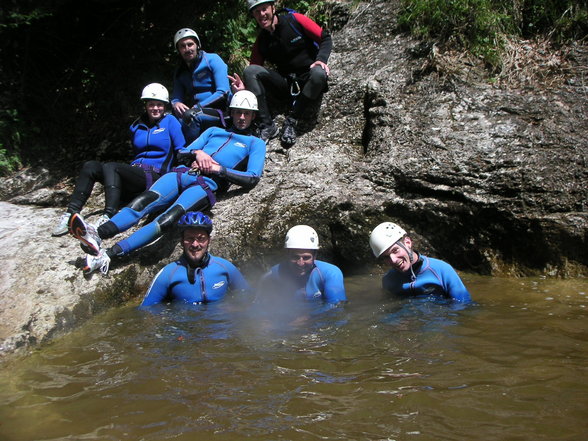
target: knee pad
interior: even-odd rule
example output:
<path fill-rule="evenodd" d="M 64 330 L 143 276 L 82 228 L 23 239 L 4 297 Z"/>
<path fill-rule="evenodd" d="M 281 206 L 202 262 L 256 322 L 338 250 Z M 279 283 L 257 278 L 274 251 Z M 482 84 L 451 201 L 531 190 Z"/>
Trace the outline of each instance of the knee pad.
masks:
<path fill-rule="evenodd" d="M 325 90 L 327 86 L 327 77 L 326 73 L 321 67 L 316 67 L 311 69 L 309 78 L 306 84 L 304 85 L 302 93 L 304 95 L 310 100 L 316 100 Z"/>
<path fill-rule="evenodd" d="M 168 229 L 172 226 L 176 224 L 182 215 L 186 212 L 184 208 L 180 205 L 176 205 L 169 210 L 158 217 L 157 221 L 160 231 L 164 231 Z"/>
<path fill-rule="evenodd" d="M 246 67 L 243 72 L 243 76 L 246 78 L 250 78 L 255 76 L 266 71 L 267 69 L 262 66 L 251 64 Z"/>
<path fill-rule="evenodd" d="M 185 124 L 189 126 L 195 123 L 197 123 L 197 119 L 200 114 L 202 114 L 202 111 L 194 108 L 190 108 L 192 109 L 189 109 L 183 114 L 182 119 L 184 123 Z"/>
<path fill-rule="evenodd" d="M 137 212 L 140 212 L 151 203 L 157 200 L 159 197 L 158 193 L 151 191 L 145 191 L 131 201 L 127 207 Z"/>

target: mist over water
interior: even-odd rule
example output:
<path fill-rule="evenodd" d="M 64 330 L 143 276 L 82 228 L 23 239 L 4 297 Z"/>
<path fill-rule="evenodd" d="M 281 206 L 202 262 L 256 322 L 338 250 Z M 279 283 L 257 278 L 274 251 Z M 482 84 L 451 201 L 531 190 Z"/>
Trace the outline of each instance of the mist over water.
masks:
<path fill-rule="evenodd" d="M 349 302 L 345 307 L 319 312 L 320 305 L 287 300 L 250 304 L 231 297 L 218 304 L 196 306 L 164 305 L 143 310 L 131 305 L 98 316 L 83 327 L 24 358 L 4 364 L 0 376 L 0 440 L 47 440 L 70 439 L 99 440 L 240 440 L 316 440 L 585 440 L 588 429 L 587 340 L 588 283 L 584 280 L 500 279 L 465 275 L 464 279 L 477 303 L 464 308 L 430 299 L 386 299 L 378 289 L 379 275 L 346 278 Z"/>

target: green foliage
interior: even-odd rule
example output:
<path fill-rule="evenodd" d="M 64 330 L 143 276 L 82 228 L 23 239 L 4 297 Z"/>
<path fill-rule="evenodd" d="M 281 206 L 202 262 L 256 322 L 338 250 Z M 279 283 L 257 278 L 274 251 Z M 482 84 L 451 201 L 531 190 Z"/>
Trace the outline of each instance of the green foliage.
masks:
<path fill-rule="evenodd" d="M 538 33 L 549 34 L 554 41 L 561 43 L 565 42 L 568 40 L 576 40 L 585 38 L 588 34 L 588 2 L 585 0 L 537 0 L 531 1 L 529 0 L 523 3 L 521 10 L 521 28 L 524 36 L 533 35 Z"/>
<path fill-rule="evenodd" d="M 44 10 L 36 8 L 26 13 L 14 10 L 9 12 L 8 14 L 2 14 L 2 19 L 0 22 L 0 31 L 8 29 L 15 29 L 20 27 L 24 25 L 30 25 L 34 22 L 44 18 L 50 16 L 50 14 Z"/>
<path fill-rule="evenodd" d="M 21 123 L 16 110 L 2 110 L 0 113 L 0 176 L 4 176 L 21 167 L 20 152 L 20 148 L 22 140 L 20 127 Z"/>
<path fill-rule="evenodd" d="M 4 4 L 0 10 L 0 39 L 4 42 L 3 49 L 9 61 L 4 58 L 0 64 L 0 84 L 4 90 L 0 95 L 3 105 L 0 111 L 0 176 L 4 176 L 16 170 L 22 166 L 22 147 L 26 133 L 31 131 L 20 116 L 18 108 L 20 103 L 19 98 L 14 93 L 19 78 L 6 72 L 6 66 L 10 65 L 20 58 L 18 51 L 19 42 L 12 38 L 15 32 L 36 24 L 51 15 L 43 6 L 39 7 L 23 0 L 23 2 L 14 2 L 9 6 Z"/>
<path fill-rule="evenodd" d="M 21 167 L 21 162 L 19 156 L 12 154 L 8 151 L 2 147 L 2 144 L 0 144 L 0 176 L 5 176 L 17 170 Z"/>
<path fill-rule="evenodd" d="M 196 25 L 198 29 L 203 29 L 204 40 L 209 45 L 204 48 L 211 47 L 213 51 L 219 53 L 229 66 L 229 72 L 241 72 L 247 64 L 251 54 L 251 50 L 257 34 L 257 26 L 248 11 L 245 1 L 233 1 L 219 2 L 205 14 L 198 19 Z"/>
<path fill-rule="evenodd" d="M 501 46 L 501 36 L 514 31 L 515 25 L 512 18 L 502 8 L 498 8 L 492 0 L 406 0 L 403 11 L 399 18 L 399 25 L 420 37 L 427 39 L 438 39 L 472 51 L 474 53 L 481 56 L 491 65 L 496 65 L 498 57 L 497 53 Z"/>
<path fill-rule="evenodd" d="M 500 57 L 505 37 L 514 36 L 531 37 L 542 34 L 551 37 L 560 43 L 570 38 L 585 38 L 587 34 L 587 0 L 520 0 L 516 1 L 506 0 L 403 0 L 403 8 L 399 18 L 400 27 L 424 39 L 441 41 L 468 50 L 484 59 L 493 69 L 500 68 Z"/>
<path fill-rule="evenodd" d="M 283 1 L 283 6 L 297 11 L 307 16 L 322 26 L 327 26 L 330 20 L 329 14 L 330 10 L 328 7 L 327 2 L 321 0 L 317 1 L 295 0 Z"/>

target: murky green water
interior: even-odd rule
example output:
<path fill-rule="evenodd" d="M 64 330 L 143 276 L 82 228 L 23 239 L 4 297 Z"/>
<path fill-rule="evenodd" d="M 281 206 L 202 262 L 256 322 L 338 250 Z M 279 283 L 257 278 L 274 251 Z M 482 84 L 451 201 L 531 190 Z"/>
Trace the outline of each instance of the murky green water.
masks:
<path fill-rule="evenodd" d="M 0 440 L 333 440 L 588 440 L 588 281 L 582 280 L 501 279 L 466 276 L 465 280 L 478 304 L 459 310 L 432 302 L 385 300 L 375 288 L 379 282 L 377 276 L 347 279 L 349 303 L 345 309 L 316 316 L 288 308 L 288 314 L 265 311 L 255 315 L 231 301 L 197 310 L 169 306 L 154 314 L 130 306 L 101 315 L 74 333 L 20 361 L 6 364 L 0 374 Z"/>

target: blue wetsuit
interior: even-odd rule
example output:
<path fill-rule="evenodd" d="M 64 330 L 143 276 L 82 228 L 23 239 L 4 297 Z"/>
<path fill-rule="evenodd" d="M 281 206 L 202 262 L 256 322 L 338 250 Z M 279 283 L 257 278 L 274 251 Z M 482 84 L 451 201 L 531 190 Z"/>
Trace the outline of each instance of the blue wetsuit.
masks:
<path fill-rule="evenodd" d="M 141 118 L 134 121 L 130 128 L 133 138 L 133 145 L 135 157 L 131 164 L 145 168 L 151 169 L 160 174 L 164 174 L 170 171 L 173 165 L 176 151 L 184 147 L 185 143 L 184 135 L 181 130 L 181 126 L 177 119 L 170 114 L 166 114 L 158 123 L 151 127 Z"/>
<path fill-rule="evenodd" d="M 281 263 L 274 266 L 262 278 L 261 285 L 265 295 L 271 295 L 276 296 L 286 292 L 289 296 L 301 297 L 309 301 L 319 299 L 326 303 L 333 305 L 346 301 L 346 296 L 342 271 L 337 266 L 323 261 L 315 260 L 315 265 L 305 282 L 292 277 L 289 272 L 286 263 Z"/>
<path fill-rule="evenodd" d="M 415 296 L 416 295 L 440 295 L 447 298 L 447 297 L 459 302 L 467 303 L 471 301 L 471 296 L 467 289 L 453 267 L 444 261 L 420 255 L 419 260 L 412 266 L 417 278 L 413 280 L 411 272 L 409 271 L 405 273 L 392 269 L 383 276 L 382 283 L 384 289 L 394 294 Z"/>
<path fill-rule="evenodd" d="M 195 150 L 203 150 L 222 166 L 218 175 L 208 176 L 194 174 L 189 171 L 173 171 L 162 176 L 150 189 L 156 199 L 140 209 L 133 208 L 133 202 L 123 209 L 98 229 L 99 236 L 105 239 L 104 231 L 116 230 L 115 234 L 126 230 L 137 223 L 145 216 L 156 211 L 169 208 L 151 222 L 135 232 L 127 238 L 117 243 L 118 247 L 114 254 L 125 255 L 153 241 L 163 233 L 158 220 L 179 206 L 182 208 L 180 215 L 210 198 L 220 185 L 224 187 L 232 183 L 247 188 L 253 188 L 258 182 L 262 174 L 265 160 L 266 146 L 263 140 L 254 136 L 216 127 L 208 128 L 196 141 L 179 152 L 187 152 Z M 105 236 L 112 237 L 112 233 Z"/>
<path fill-rule="evenodd" d="M 141 305 L 146 306 L 152 305 L 166 301 L 178 301 L 186 303 L 197 304 L 213 302 L 222 299 L 229 290 L 249 292 L 250 288 L 247 282 L 241 273 L 232 263 L 225 259 L 207 254 L 201 266 L 193 269 L 183 255 L 179 260 L 166 265 L 155 277 L 145 296 Z"/>
<path fill-rule="evenodd" d="M 198 113 L 187 125 L 182 119 L 182 128 L 189 143 L 198 137 L 202 131 L 211 126 L 221 126 L 224 122 L 223 113 L 226 109 L 231 91 L 228 78 L 228 68 L 225 62 L 216 54 L 200 50 L 197 58 L 189 68 L 183 61 L 174 73 L 174 81 L 171 99 L 172 105 L 181 102 L 190 107 L 197 106 L 207 111 Z M 209 111 L 216 108 L 219 112 Z"/>

